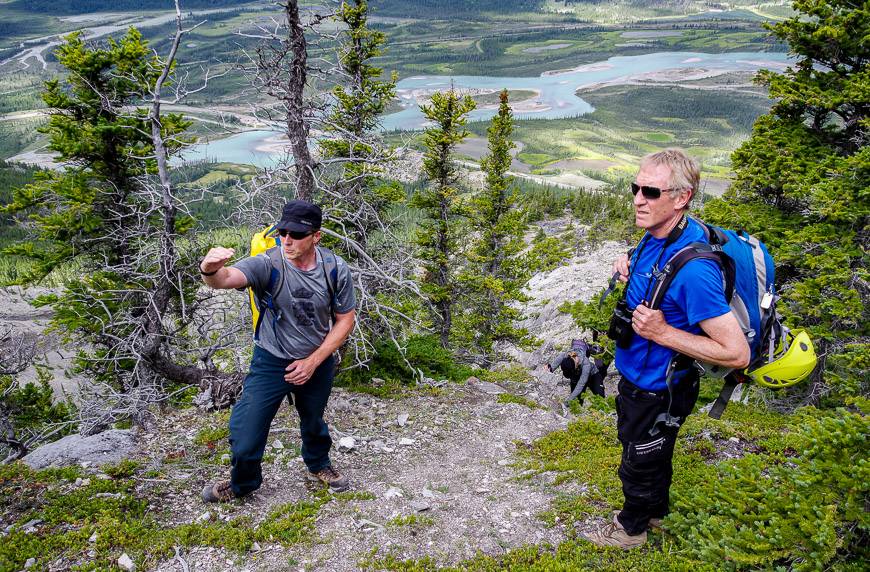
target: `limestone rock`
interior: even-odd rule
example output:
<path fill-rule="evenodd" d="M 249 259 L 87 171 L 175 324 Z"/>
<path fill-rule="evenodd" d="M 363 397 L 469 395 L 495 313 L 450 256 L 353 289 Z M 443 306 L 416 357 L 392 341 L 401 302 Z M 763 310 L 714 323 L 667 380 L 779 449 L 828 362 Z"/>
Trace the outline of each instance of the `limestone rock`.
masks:
<path fill-rule="evenodd" d="M 468 385 L 483 393 L 491 395 L 505 394 L 506 390 L 496 384 L 480 380 L 475 377 L 470 377 L 467 381 Z"/>
<path fill-rule="evenodd" d="M 128 572 L 132 572 L 136 567 L 134 563 L 130 557 L 124 552 L 119 558 L 117 562 L 120 567 Z"/>
<path fill-rule="evenodd" d="M 134 435 L 131 430 L 112 429 L 92 436 L 85 437 L 77 434 L 67 436 L 55 442 L 44 445 L 31 452 L 22 459 L 31 469 L 42 469 L 50 467 L 59 467 L 79 464 L 83 466 L 112 464 L 120 462 L 129 456 L 135 449 Z"/>
<path fill-rule="evenodd" d="M 355 438 L 347 436 L 348 437 L 343 437 L 339 439 L 338 446 L 339 450 L 348 451 L 353 450 L 356 446 L 356 442 Z"/>

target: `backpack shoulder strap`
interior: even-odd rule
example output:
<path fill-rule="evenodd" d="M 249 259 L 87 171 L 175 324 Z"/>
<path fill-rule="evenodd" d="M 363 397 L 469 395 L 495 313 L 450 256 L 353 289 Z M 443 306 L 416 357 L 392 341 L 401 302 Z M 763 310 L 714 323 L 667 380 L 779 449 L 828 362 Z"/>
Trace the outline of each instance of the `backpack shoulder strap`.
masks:
<path fill-rule="evenodd" d="M 269 253 L 274 249 L 269 249 L 264 254 L 270 261 L 271 266 L 269 279 L 267 287 L 258 298 L 258 318 L 254 330 L 254 339 L 258 341 L 260 328 L 267 308 L 274 313 L 275 309 L 274 299 L 275 289 L 279 279 L 280 272 L 276 265 L 280 263 L 280 257 L 270 256 Z"/>
<path fill-rule="evenodd" d="M 656 276 L 652 294 L 648 304 L 651 309 L 659 309 L 665 294 L 671 283 L 677 274 L 689 261 L 697 259 L 709 259 L 717 263 L 723 271 L 726 301 L 730 304 L 734 294 L 736 271 L 733 260 L 717 245 L 695 242 L 685 247 L 674 254 Z"/>
<path fill-rule="evenodd" d="M 317 246 L 317 249 L 321 256 L 324 267 L 324 272 L 328 294 L 329 294 L 331 314 L 335 315 L 336 300 L 337 292 L 336 292 L 338 260 L 336 255 L 330 250 L 324 247 Z"/>

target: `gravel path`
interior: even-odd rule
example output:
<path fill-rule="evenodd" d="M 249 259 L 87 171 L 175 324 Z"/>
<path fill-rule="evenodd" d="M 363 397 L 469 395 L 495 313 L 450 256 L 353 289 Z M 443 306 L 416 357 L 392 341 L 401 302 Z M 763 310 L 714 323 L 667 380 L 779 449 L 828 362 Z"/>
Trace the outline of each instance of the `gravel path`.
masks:
<path fill-rule="evenodd" d="M 293 546 L 265 545 L 243 556 L 219 549 L 198 547 L 183 556 L 190 570 L 272 570 L 357 571 L 359 560 L 375 550 L 401 558 L 431 557 L 443 565 L 483 553 L 496 556 L 523 544 L 558 543 L 566 533 L 561 527 L 546 528 L 536 515 L 547 509 L 561 487 L 563 493 L 571 486 L 554 487 L 544 474 L 525 478 L 517 464 L 516 449 L 543 435 L 566 426 L 568 419 L 554 412 L 558 408 L 538 409 L 497 402 L 499 387 L 475 382 L 454 384 L 439 389 L 439 396 L 425 390 L 400 399 L 385 399 L 335 390 L 327 414 L 336 446 L 341 437 L 355 439 L 350 450 L 334 446 L 332 461 L 352 479 L 351 491 L 369 493 L 370 499 L 329 502 L 318 514 L 313 539 Z M 230 519 L 248 515 L 256 524 L 276 505 L 310 499 L 317 486 L 308 482 L 298 453 L 299 439 L 295 413 L 284 408 L 275 423 L 267 454 L 271 459 L 264 467 L 264 486 L 249 498 L 225 505 L 207 506 L 198 499 L 202 483 L 225 476 L 226 470 L 220 467 L 187 467 L 183 463 L 162 466 L 175 491 L 162 500 L 174 506 L 172 519 L 177 524 L 211 518 Z M 196 412 L 190 411 L 163 420 L 142 438 L 147 456 L 156 461 L 191 446 L 197 431 Z M 509 384 L 512 391 L 551 405 L 553 392 L 565 393 L 567 388 L 555 386 L 555 375 L 545 379 Z M 162 572 L 185 569 L 179 560 L 171 559 L 155 568 Z M 415 515 L 422 522 L 414 525 L 395 525 L 395 518 Z"/>

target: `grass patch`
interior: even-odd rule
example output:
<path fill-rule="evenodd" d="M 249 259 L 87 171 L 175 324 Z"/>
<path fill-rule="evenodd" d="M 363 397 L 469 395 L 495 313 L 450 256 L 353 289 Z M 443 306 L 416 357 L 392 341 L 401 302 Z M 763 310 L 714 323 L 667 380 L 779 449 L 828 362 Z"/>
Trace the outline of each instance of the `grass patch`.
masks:
<path fill-rule="evenodd" d="M 502 404 L 513 403 L 525 406 L 531 409 L 537 409 L 546 410 L 547 408 L 528 398 L 511 393 L 502 393 L 498 395 L 497 401 Z"/>
<path fill-rule="evenodd" d="M 481 380 L 497 384 L 504 383 L 516 383 L 523 384 L 529 382 L 533 377 L 528 369 L 520 363 L 512 363 L 506 366 L 491 370 L 478 370 L 475 373 Z"/>
<path fill-rule="evenodd" d="M 87 474 L 78 467 L 34 471 L 19 463 L 0 467 L 0 513 L 6 523 L 14 524 L 0 546 L 0 570 L 20 570 L 28 558 L 37 558 L 39 565 L 60 560 L 64 569 L 99 570 L 113 569 L 120 552 L 128 553 L 139 568 L 148 568 L 174 553 L 173 547 L 212 546 L 244 554 L 256 542 L 272 542 L 287 546 L 306 540 L 315 534 L 315 519 L 321 507 L 335 500 L 371 499 L 370 494 L 332 495 L 327 490 L 319 490 L 308 500 L 276 506 L 256 527 L 249 518 L 168 526 L 160 524 L 165 512 L 140 495 L 135 472 L 139 469 L 127 464 L 114 480 Z M 23 524 L 40 519 L 33 532 L 24 530 Z M 96 543 L 88 541 L 96 532 Z M 150 494 L 161 494 L 153 489 Z"/>
<path fill-rule="evenodd" d="M 435 521 L 431 517 L 412 514 L 413 515 L 401 516 L 397 516 L 385 522 L 387 527 L 396 528 L 406 527 L 413 528 L 421 528 L 434 525 Z"/>

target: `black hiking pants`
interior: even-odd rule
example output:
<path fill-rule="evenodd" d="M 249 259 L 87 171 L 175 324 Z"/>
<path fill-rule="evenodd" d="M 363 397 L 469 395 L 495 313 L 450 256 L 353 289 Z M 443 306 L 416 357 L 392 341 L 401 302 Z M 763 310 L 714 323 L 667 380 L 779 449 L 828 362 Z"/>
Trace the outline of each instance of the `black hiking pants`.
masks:
<path fill-rule="evenodd" d="M 669 511 L 669 493 L 673 472 L 672 461 L 675 443 L 679 427 L 671 428 L 659 423 L 660 432 L 652 437 L 649 433 L 657 416 L 668 409 L 668 390 L 652 392 L 638 388 L 623 377 L 619 383 L 616 401 L 618 437 L 622 445 L 623 453 L 618 471 L 624 494 L 624 506 L 617 518 L 628 534 L 637 536 L 647 530 L 650 518 L 663 518 Z M 670 414 L 680 418 L 680 426 L 696 404 L 699 390 L 699 375 L 693 367 L 675 386 Z"/>
<path fill-rule="evenodd" d="M 587 388 L 595 395 L 602 397 L 605 397 L 604 383 L 603 385 L 604 376 L 598 373 L 588 376 L 586 387 L 577 397 L 581 404 L 583 403 L 582 397 Z M 570 391 L 572 394 L 579 380 L 579 376 L 578 378 L 570 378 Z"/>

